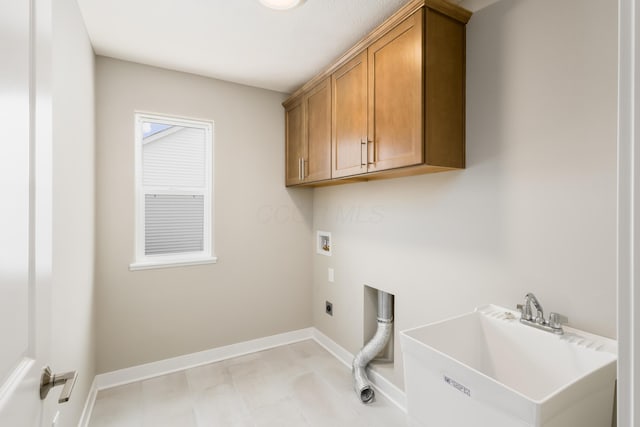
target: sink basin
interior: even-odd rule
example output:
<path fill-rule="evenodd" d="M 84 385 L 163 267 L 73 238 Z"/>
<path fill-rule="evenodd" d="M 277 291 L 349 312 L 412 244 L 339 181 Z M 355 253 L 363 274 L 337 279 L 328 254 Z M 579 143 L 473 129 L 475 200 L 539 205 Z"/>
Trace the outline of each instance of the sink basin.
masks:
<path fill-rule="evenodd" d="M 401 332 L 401 343 L 403 351 L 408 416 L 413 426 L 440 427 L 444 426 L 511 427 L 529 426 L 560 427 L 611 427 L 616 372 L 617 346 L 616 341 L 566 327 L 564 335 L 558 335 L 521 324 L 517 312 L 494 305 L 487 305 L 464 315 Z"/>

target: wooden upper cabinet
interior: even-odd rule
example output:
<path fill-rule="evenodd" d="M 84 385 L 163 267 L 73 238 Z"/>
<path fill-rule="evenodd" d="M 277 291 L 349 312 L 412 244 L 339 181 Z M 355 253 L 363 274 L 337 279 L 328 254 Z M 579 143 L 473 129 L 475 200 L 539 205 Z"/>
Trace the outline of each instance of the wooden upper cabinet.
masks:
<path fill-rule="evenodd" d="M 423 161 L 423 9 L 420 9 L 368 48 L 368 118 L 368 172 L 421 164 Z"/>
<path fill-rule="evenodd" d="M 300 98 L 287 105 L 285 111 L 286 147 L 285 151 L 286 161 L 286 177 L 285 181 L 288 186 L 331 179 L 331 93 L 328 78 Z"/>
<path fill-rule="evenodd" d="M 425 44 L 426 50 L 425 73 L 425 103 L 424 122 L 425 164 L 449 168 L 465 168 L 465 26 L 459 21 L 431 9 L 426 9 L 425 24 Z"/>
<path fill-rule="evenodd" d="M 368 112 L 367 97 L 367 52 L 365 51 L 347 63 L 333 74 L 331 79 L 332 99 L 332 177 L 336 178 L 360 174 L 367 172 L 366 152 L 367 136 L 367 116 Z"/>
<path fill-rule="evenodd" d="M 328 78 L 314 89 L 305 97 L 306 115 L 306 129 L 307 133 L 306 144 L 306 163 L 304 166 L 304 182 L 313 182 L 330 179 L 331 177 L 331 95 L 330 80 Z"/>
<path fill-rule="evenodd" d="M 285 111 L 285 165 L 286 175 L 285 180 L 287 186 L 294 185 L 302 183 L 302 168 L 301 163 L 304 156 L 304 121 L 303 102 L 301 100 L 288 107 Z"/>
<path fill-rule="evenodd" d="M 332 142 L 333 162 L 332 177 L 337 178 L 401 167 L 421 164 L 423 159 L 423 10 L 420 9 L 373 44 L 367 49 L 332 74 L 333 116 Z"/>
<path fill-rule="evenodd" d="M 470 12 L 445 0 L 410 0 L 397 12 L 343 55 L 337 62 L 297 91 L 284 103 L 287 121 L 287 185 L 314 183 L 314 185 L 430 173 L 465 167 L 465 25 L 471 16 Z"/>

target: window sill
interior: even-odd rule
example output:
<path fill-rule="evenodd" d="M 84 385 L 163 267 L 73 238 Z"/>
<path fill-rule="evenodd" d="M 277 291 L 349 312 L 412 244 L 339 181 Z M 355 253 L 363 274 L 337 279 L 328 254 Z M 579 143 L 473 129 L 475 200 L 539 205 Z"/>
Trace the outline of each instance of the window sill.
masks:
<path fill-rule="evenodd" d="M 160 260 L 136 262 L 129 264 L 129 270 L 132 271 L 167 268 L 209 264 L 213 264 L 217 263 L 217 257 L 213 256 L 212 257 L 192 258 L 186 259 Z"/>

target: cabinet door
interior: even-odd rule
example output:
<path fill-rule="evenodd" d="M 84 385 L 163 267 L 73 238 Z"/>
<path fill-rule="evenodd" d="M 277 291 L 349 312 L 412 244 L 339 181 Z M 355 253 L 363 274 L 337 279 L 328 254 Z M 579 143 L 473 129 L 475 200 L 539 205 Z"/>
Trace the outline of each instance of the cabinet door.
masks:
<path fill-rule="evenodd" d="M 336 71 L 332 76 L 332 121 L 333 125 L 332 136 L 332 177 L 334 178 L 366 173 L 367 110 L 367 57 L 365 51 Z"/>
<path fill-rule="evenodd" d="M 286 166 L 285 181 L 287 186 L 299 184 L 302 182 L 302 162 L 304 158 L 304 119 L 303 102 L 298 102 L 288 108 L 285 112 L 285 148 Z"/>
<path fill-rule="evenodd" d="M 306 156 L 303 170 L 305 182 L 311 182 L 323 180 L 331 178 L 331 95 L 330 80 L 326 79 L 325 81 L 309 92 L 304 101 L 306 109 Z"/>
<path fill-rule="evenodd" d="M 424 13 L 422 8 L 368 48 L 369 107 L 369 123 L 368 172 L 377 171 L 419 164 L 423 162 L 423 30 L 423 19 Z"/>

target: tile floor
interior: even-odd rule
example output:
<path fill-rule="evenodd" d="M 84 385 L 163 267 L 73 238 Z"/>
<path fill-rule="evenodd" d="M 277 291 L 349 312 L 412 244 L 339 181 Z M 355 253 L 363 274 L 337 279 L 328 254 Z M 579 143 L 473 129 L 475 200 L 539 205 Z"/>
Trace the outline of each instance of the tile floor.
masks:
<path fill-rule="evenodd" d="M 367 406 L 361 403 L 352 388 L 350 370 L 314 341 L 308 340 L 297 343 L 198 367 L 102 391 L 98 394 L 89 425 L 91 427 L 115 426 L 122 427 L 160 427 L 164 426 L 179 427 L 261 427 L 310 426 L 343 427 L 408 427 L 405 414 L 382 396 L 376 394 L 376 402 Z"/>

